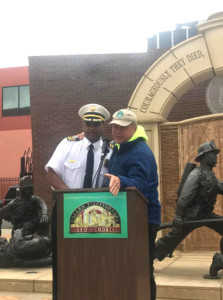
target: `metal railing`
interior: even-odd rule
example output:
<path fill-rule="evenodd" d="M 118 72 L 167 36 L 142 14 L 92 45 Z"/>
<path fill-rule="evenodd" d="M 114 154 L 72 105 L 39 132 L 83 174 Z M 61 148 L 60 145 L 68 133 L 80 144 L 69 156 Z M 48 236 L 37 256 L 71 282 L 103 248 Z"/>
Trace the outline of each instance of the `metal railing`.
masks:
<path fill-rule="evenodd" d="M 30 148 L 28 148 L 28 150 L 24 152 L 23 157 L 21 157 L 21 167 L 20 178 L 22 178 L 22 177 L 27 175 L 32 176 L 33 170 L 33 154 Z"/>
<path fill-rule="evenodd" d="M 8 189 L 10 186 L 19 185 L 19 180 L 21 179 L 17 178 L 0 178 L 0 200 L 4 199 L 7 193 Z"/>

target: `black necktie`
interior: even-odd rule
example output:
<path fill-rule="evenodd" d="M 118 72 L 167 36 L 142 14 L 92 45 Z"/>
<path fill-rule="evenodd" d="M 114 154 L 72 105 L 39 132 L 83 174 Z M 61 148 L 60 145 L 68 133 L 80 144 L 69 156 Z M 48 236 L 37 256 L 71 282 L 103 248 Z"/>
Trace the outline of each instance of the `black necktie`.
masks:
<path fill-rule="evenodd" d="M 94 148 L 92 144 L 90 144 L 88 148 L 87 161 L 86 168 L 86 172 L 85 174 L 83 188 L 91 188 L 92 186 L 92 178 L 94 163 L 94 155 L 93 148 Z"/>

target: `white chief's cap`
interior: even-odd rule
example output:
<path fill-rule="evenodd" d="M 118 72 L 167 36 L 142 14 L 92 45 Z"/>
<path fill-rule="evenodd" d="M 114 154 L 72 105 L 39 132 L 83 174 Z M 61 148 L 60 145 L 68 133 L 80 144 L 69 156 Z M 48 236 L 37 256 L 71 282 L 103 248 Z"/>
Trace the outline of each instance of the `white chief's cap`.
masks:
<path fill-rule="evenodd" d="M 127 109 L 121 109 L 113 114 L 113 120 L 108 124 L 116 124 L 122 126 L 127 126 L 131 124 L 133 122 L 137 122 L 137 118 L 135 114 L 131 111 Z"/>
<path fill-rule="evenodd" d="M 78 113 L 80 117 L 81 117 L 83 121 L 92 122 L 103 122 L 109 119 L 110 115 L 110 114 L 107 109 L 100 105 L 96 104 L 88 104 L 86 105 L 85 105 L 80 108 Z"/>

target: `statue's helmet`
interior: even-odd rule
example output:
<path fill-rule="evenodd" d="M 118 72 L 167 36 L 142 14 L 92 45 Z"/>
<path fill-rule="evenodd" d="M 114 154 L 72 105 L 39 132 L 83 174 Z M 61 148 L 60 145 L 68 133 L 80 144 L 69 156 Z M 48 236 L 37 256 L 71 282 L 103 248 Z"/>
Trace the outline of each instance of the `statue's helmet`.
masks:
<path fill-rule="evenodd" d="M 202 156 L 206 153 L 211 152 L 215 152 L 213 153 L 218 154 L 220 151 L 216 146 L 213 140 L 209 142 L 207 142 L 199 146 L 198 151 L 198 155 L 195 159 L 196 162 L 200 162 L 202 158 Z"/>
<path fill-rule="evenodd" d="M 23 188 L 29 187 L 33 187 L 32 181 L 31 177 L 27 176 L 25 176 L 21 178 L 20 181 L 20 186 L 19 184 L 20 189 Z"/>

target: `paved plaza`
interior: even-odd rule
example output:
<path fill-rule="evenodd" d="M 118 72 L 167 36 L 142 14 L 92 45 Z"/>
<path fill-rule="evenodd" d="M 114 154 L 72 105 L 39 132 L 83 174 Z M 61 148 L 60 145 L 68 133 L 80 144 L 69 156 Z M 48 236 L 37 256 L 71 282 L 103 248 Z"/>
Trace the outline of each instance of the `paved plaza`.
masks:
<path fill-rule="evenodd" d="M 222 271 L 219 272 L 221 279 L 215 280 L 208 280 L 203 278 L 203 275 L 207 274 L 211 263 L 214 252 L 210 251 L 175 252 L 173 257 L 164 259 L 162 262 L 156 261 L 155 264 L 155 273 L 157 285 L 157 300 L 172 300 L 170 299 L 179 300 L 213 300 L 223 300 L 223 280 Z M 43 268 L 17 269 L 0 269 L 0 300 L 52 300 L 52 271 L 51 267 L 45 267 Z M 9 231 L 3 229 L 3 235 L 7 236 L 9 235 Z"/>

